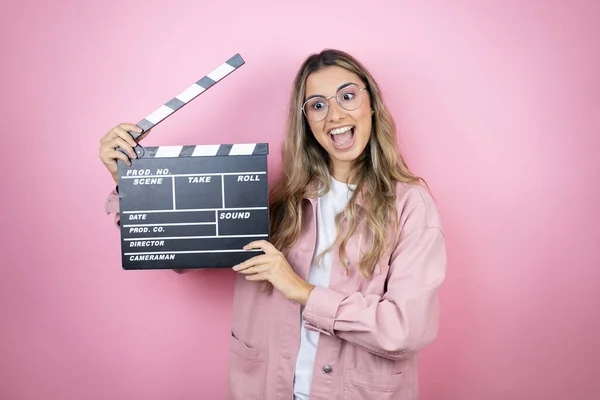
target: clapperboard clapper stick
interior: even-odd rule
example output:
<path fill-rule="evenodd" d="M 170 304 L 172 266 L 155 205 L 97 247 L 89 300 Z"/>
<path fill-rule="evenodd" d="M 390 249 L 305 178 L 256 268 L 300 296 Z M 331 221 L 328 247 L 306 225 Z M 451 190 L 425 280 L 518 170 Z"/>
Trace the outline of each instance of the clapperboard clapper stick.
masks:
<path fill-rule="evenodd" d="M 178 95 L 167 102 L 136 124 L 142 131 L 141 133 L 131 132 L 127 132 L 135 139 L 136 139 L 150 129 L 158 124 L 190 102 L 218 82 L 246 63 L 239 53 L 238 53 L 193 84 Z M 144 149 L 138 144 L 134 149 L 138 158 L 144 156 Z M 119 148 L 120 151 L 127 155 L 125 151 Z"/>
<path fill-rule="evenodd" d="M 253 240 L 269 240 L 267 143 L 227 144 L 136 147 L 137 158 L 131 159 L 131 167 L 118 160 L 119 197 L 122 261 L 125 270 L 220 268 L 229 268 L 242 261 L 260 254 L 260 250 L 243 251 L 243 246 Z M 153 127 L 242 65 L 244 62 L 239 53 L 137 124 L 144 132 Z"/>

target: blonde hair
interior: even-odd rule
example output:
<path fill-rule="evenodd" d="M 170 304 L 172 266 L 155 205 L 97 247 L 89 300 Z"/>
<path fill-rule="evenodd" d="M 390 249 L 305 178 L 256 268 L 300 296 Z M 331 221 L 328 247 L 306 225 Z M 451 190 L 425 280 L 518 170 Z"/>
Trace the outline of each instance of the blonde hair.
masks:
<path fill-rule="evenodd" d="M 365 278 L 370 278 L 377 263 L 386 250 L 386 239 L 388 235 L 388 222 L 392 223 L 394 233 L 398 231 L 398 217 L 395 204 L 396 182 L 415 183 L 423 180 L 410 171 L 397 149 L 395 123 L 385 106 L 380 89 L 373 77 L 361 63 L 345 52 L 332 49 L 327 49 L 319 53 L 310 55 L 301 66 L 295 78 L 291 94 L 286 131 L 282 147 L 282 169 L 270 193 L 270 221 L 271 243 L 282 252 L 292 247 L 301 233 L 302 221 L 302 198 L 319 195 L 315 190 L 309 193 L 309 188 L 324 188 L 329 191 L 330 173 L 329 156 L 313 136 L 301 109 L 304 100 L 307 77 L 312 73 L 329 66 L 341 67 L 359 76 L 367 90 L 373 111 L 371 137 L 364 151 L 356 160 L 350 174 L 356 189 L 346 208 L 348 230 L 342 238 L 339 228 L 343 213 L 338 214 L 335 221 L 338 238 L 340 260 L 347 271 L 346 248 L 349 239 L 363 223 L 367 229 L 372 243 L 359 261 L 358 269 Z M 363 196 L 364 213 L 360 213 L 355 200 L 361 191 L 371 196 Z"/>

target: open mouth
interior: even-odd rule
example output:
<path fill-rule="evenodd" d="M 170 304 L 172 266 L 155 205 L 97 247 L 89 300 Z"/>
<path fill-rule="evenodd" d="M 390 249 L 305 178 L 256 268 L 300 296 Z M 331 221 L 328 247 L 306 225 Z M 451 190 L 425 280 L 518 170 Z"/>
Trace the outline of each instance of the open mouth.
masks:
<path fill-rule="evenodd" d="M 332 140 L 335 147 L 339 149 L 344 149 L 349 147 L 353 145 L 354 141 L 355 133 L 355 126 L 345 126 L 343 127 L 336 128 L 329 131 L 329 135 Z"/>

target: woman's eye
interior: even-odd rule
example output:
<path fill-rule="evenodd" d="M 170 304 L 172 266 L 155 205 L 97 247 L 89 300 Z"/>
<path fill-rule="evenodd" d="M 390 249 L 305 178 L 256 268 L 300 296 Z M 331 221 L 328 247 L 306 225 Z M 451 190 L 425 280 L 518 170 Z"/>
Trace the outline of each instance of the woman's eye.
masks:
<path fill-rule="evenodd" d="M 342 100 L 351 100 L 354 96 L 355 94 L 352 92 L 346 92 L 342 94 Z"/>

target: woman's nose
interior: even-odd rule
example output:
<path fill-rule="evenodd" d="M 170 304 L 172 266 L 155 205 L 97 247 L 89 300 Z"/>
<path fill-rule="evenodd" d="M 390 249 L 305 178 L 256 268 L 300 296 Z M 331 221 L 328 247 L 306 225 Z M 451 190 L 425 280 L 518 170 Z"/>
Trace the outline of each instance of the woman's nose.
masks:
<path fill-rule="evenodd" d="M 332 121 L 338 121 L 338 120 L 342 119 L 345 113 L 341 106 L 338 103 L 335 98 L 331 98 L 333 99 L 329 99 L 329 110 L 328 116 L 331 122 Z"/>

